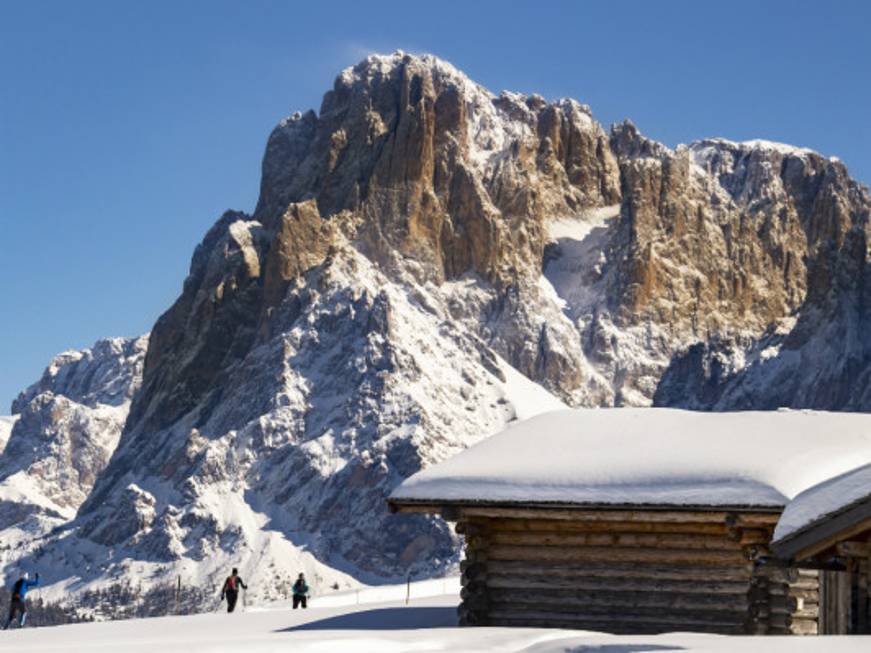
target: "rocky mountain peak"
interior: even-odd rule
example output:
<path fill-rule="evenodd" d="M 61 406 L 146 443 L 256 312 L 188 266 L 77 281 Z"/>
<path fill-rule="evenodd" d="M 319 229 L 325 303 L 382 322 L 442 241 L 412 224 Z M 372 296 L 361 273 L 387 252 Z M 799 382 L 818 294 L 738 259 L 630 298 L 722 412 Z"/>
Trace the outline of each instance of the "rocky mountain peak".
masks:
<path fill-rule="evenodd" d="M 806 150 L 770 143 L 707 139 L 671 148 L 646 137 L 629 120 L 605 132 L 583 103 L 506 92 L 494 95 L 436 57 L 399 53 L 372 56 L 339 74 L 319 109 L 286 117 L 270 134 L 263 157 L 260 196 L 253 215 L 228 210 L 197 246 L 182 292 L 152 329 L 139 390 L 112 379 L 135 377 L 77 354 L 63 357 L 16 404 L 23 413 L 10 438 L 51 409 L 51 393 L 63 386 L 68 401 L 102 404 L 133 396 L 122 436 L 69 527 L 54 534 L 53 582 L 62 582 L 80 551 L 99 558 L 83 585 L 130 572 L 129 564 L 158 578 L 195 566 L 205 583 L 231 561 L 251 566 L 266 597 L 279 592 L 273 581 L 303 569 L 319 582 L 340 583 L 445 571 L 457 562 L 456 540 L 444 523 L 426 517 L 387 515 L 384 498 L 403 478 L 538 410 L 566 405 L 677 405 L 703 409 L 798 407 L 869 409 L 871 369 L 868 330 L 868 191 L 849 177 L 843 164 Z"/>

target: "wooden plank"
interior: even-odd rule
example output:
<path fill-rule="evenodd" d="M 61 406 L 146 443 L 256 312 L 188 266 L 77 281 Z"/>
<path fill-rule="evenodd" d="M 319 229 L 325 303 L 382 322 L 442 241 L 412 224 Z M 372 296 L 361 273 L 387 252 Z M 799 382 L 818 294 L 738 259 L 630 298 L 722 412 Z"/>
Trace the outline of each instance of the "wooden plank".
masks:
<path fill-rule="evenodd" d="M 548 531 L 525 532 L 509 531 L 492 531 L 486 537 L 487 543 L 496 544 L 551 546 L 602 546 L 703 549 L 741 551 L 741 544 L 730 540 L 723 536 L 711 536 L 703 534 L 622 533 L 591 533 Z"/>
<path fill-rule="evenodd" d="M 849 623 L 850 575 L 845 572 L 821 572 L 820 579 L 820 634 L 847 634 Z"/>
<path fill-rule="evenodd" d="M 589 575 L 572 577 L 563 575 L 551 576 L 536 574 L 519 575 L 491 572 L 486 578 L 487 588 L 512 589 L 572 589 L 588 591 L 606 590 L 623 591 L 652 591 L 693 593 L 713 595 L 726 594 L 734 594 L 747 595 L 749 584 L 747 580 L 727 582 L 707 579 L 707 582 L 689 578 L 669 579 L 622 577 L 603 578 Z"/>
<path fill-rule="evenodd" d="M 741 581 L 750 582 L 753 566 L 747 561 L 733 565 L 714 565 L 697 568 L 686 566 L 682 564 L 671 565 L 665 564 L 643 564 L 622 562 L 596 561 L 571 562 L 563 561 L 525 561 L 491 560 L 486 565 L 489 574 L 531 574 L 547 577 L 597 577 L 605 579 L 614 578 L 636 578 L 667 579 L 705 582 L 716 581 Z"/>
<path fill-rule="evenodd" d="M 868 597 L 869 587 L 867 570 L 863 560 L 855 560 L 856 578 L 856 633 L 863 634 L 869 633 L 869 603 Z"/>
<path fill-rule="evenodd" d="M 676 549 L 643 549 L 596 547 L 584 547 L 566 548 L 535 546 L 492 545 L 487 548 L 487 560 L 523 561 L 624 561 L 699 565 L 741 565 L 748 561 L 738 552 Z"/>

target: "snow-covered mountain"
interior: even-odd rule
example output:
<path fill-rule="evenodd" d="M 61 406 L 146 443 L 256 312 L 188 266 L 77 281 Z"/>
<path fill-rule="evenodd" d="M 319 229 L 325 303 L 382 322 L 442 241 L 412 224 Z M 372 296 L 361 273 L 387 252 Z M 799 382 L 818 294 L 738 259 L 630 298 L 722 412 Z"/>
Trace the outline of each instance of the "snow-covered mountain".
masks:
<path fill-rule="evenodd" d="M 99 341 L 90 349 L 63 352 L 52 360 L 40 380 L 23 391 L 12 404 L 13 416 L 0 419 L 0 549 L 4 559 L 14 559 L 38 544 L 45 533 L 71 519 L 92 488 L 97 475 L 104 469 L 117 445 L 128 413 L 131 398 L 139 388 L 148 339 L 144 336 L 136 339 L 113 338 Z"/>
<path fill-rule="evenodd" d="M 509 93 L 495 96 L 440 59 L 397 53 L 370 57 L 339 75 L 318 112 L 292 114 L 270 134 L 264 157 L 260 197 L 254 214 L 229 211 L 219 219 L 196 249 L 182 294 L 152 328 L 142 373 L 119 442 L 88 430 L 112 455 L 87 486 L 74 486 L 59 522 L 78 514 L 13 565 L 42 568 L 55 588 L 80 589 L 132 576 L 156 583 L 180 573 L 201 583 L 215 582 L 236 562 L 262 597 L 280 597 L 294 572 L 304 569 L 321 586 L 443 572 L 457 562 L 456 540 L 444 523 L 424 516 L 388 516 L 384 498 L 403 478 L 497 431 L 513 419 L 563 405 L 675 405 L 717 409 L 786 406 L 844 409 L 870 408 L 866 292 L 869 195 L 837 160 L 781 144 L 710 139 L 671 149 L 646 138 L 628 121 L 605 132 L 584 104 Z M 28 390 L 13 409 L 21 415 L 2 459 L 27 471 L 29 454 L 14 444 L 40 411 L 40 392 Z M 71 467 L 60 446 L 51 453 L 59 470 Z"/>

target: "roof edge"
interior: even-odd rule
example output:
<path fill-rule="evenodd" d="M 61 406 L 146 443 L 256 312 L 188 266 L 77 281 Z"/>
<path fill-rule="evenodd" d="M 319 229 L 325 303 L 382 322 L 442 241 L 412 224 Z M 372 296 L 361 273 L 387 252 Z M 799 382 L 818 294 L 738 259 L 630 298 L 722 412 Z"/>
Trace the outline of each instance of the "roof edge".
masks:
<path fill-rule="evenodd" d="M 504 508 L 589 510 L 593 511 L 598 510 L 635 510 L 681 512 L 747 512 L 766 513 L 780 515 L 785 505 L 725 504 L 680 504 L 658 503 L 610 503 L 547 501 L 513 501 L 469 500 L 391 497 L 386 500 L 390 507 L 424 507 L 424 506 L 461 508 L 465 507 L 476 508 Z"/>

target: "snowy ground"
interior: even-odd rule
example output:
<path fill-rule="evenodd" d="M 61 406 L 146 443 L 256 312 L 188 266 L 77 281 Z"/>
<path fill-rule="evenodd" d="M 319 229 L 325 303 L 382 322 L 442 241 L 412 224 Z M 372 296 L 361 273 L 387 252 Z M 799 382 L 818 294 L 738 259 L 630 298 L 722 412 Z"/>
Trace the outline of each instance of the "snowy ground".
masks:
<path fill-rule="evenodd" d="M 409 606 L 403 601 L 317 608 L 317 599 L 311 609 L 292 611 L 283 605 L 262 609 L 249 608 L 232 615 L 217 613 L 190 616 L 71 625 L 0 632 L 0 652 L 11 651 L 18 653 L 46 652 L 199 653 L 242 651 L 249 653 L 287 652 L 300 653 L 400 653 L 439 652 L 468 653 L 627 653 L 680 651 L 691 653 L 781 653 L 826 651 L 833 653 L 869 651 L 871 637 L 727 637 L 691 634 L 676 634 L 637 636 L 616 636 L 571 630 L 504 628 L 456 628 L 456 593 L 413 600 Z"/>

